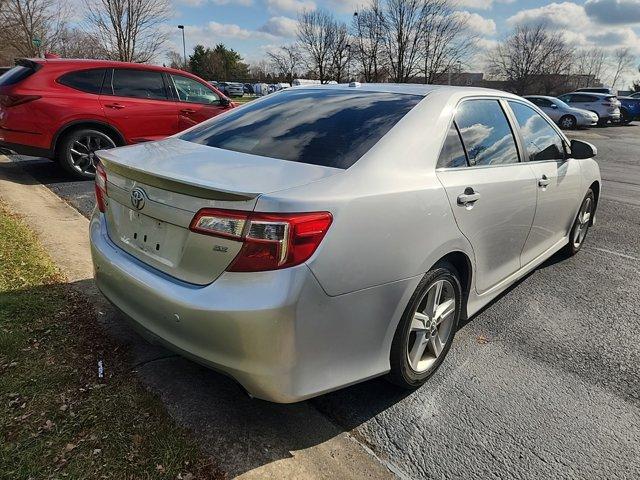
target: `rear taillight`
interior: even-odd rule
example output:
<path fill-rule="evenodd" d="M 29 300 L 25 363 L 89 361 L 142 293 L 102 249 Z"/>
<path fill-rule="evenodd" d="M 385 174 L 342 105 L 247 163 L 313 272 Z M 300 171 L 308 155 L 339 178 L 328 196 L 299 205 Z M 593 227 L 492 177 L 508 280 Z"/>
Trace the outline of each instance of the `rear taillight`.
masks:
<path fill-rule="evenodd" d="M 0 97 L 0 106 L 7 108 L 12 107 L 30 102 L 41 98 L 41 96 L 33 95 L 25 95 L 13 94 L 9 95 L 3 94 Z"/>
<path fill-rule="evenodd" d="M 332 222 L 331 214 L 326 212 L 279 214 L 271 214 L 255 212 L 244 212 L 216 209 L 203 209 L 198 212 L 191 223 L 190 228 L 194 232 L 242 241 L 243 245 L 240 251 L 227 270 L 237 272 L 249 272 L 273 270 L 299 265 L 309 259 L 319 245 Z"/>
<path fill-rule="evenodd" d="M 99 162 L 96 167 L 95 182 L 94 187 L 95 191 L 96 201 L 99 211 L 104 213 L 106 209 L 105 206 L 105 199 L 107 195 L 107 176 L 105 171 L 102 165 Z"/>

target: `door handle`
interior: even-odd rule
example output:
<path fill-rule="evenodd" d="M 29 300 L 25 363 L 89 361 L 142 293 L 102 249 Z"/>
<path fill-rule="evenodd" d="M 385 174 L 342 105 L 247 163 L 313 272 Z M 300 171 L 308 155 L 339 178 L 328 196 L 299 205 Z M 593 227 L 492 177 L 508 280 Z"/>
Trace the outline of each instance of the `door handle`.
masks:
<path fill-rule="evenodd" d="M 120 109 L 124 109 L 125 107 L 124 105 L 116 103 L 112 103 L 114 104 L 106 104 L 105 107 L 118 110 Z"/>
<path fill-rule="evenodd" d="M 542 175 L 538 182 L 538 186 L 543 188 L 548 186 L 550 184 L 550 180 L 548 179 L 546 175 Z"/>
<path fill-rule="evenodd" d="M 180 110 L 180 112 L 186 115 L 188 115 L 196 112 L 195 110 L 191 109 L 184 109 Z"/>
<path fill-rule="evenodd" d="M 472 188 L 471 187 L 467 187 L 464 192 L 465 193 L 458 195 L 457 200 L 458 204 L 462 206 L 466 206 L 474 204 L 476 201 L 480 199 L 481 195 Z"/>

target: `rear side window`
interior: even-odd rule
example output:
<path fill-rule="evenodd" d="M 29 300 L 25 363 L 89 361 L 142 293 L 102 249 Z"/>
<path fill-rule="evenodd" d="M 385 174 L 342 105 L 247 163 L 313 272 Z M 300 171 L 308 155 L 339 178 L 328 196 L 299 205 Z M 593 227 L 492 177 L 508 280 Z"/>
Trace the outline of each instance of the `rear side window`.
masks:
<path fill-rule="evenodd" d="M 595 97 L 587 95 L 581 94 L 574 94 L 573 96 L 572 94 L 570 101 L 576 103 L 576 102 L 581 103 L 585 103 L 592 102 L 596 100 Z"/>
<path fill-rule="evenodd" d="M 162 73 L 160 72 L 129 69 L 114 69 L 111 84 L 111 93 L 116 96 L 146 99 L 151 99 L 164 100 L 168 98 Z"/>
<path fill-rule="evenodd" d="M 26 66 L 16 66 L 0 76 L 0 86 L 7 86 L 14 85 L 30 76 L 36 71 L 34 68 Z"/>
<path fill-rule="evenodd" d="M 498 100 L 465 100 L 458 108 L 455 116 L 455 120 L 466 149 L 470 165 L 494 165 L 518 163 L 519 159 L 513 134 L 503 110 Z"/>
<path fill-rule="evenodd" d="M 94 94 L 99 94 L 101 90 L 106 69 L 92 69 L 90 70 L 86 70 L 71 72 L 61 76 L 58 80 L 59 83 L 84 92 Z"/>
<path fill-rule="evenodd" d="M 552 160 L 561 161 L 565 159 L 564 151 L 564 147 L 562 139 L 543 117 L 529 107 L 520 103 L 508 101 L 509 104 L 517 120 L 522 136 L 524 139 L 529 161 L 537 161 Z"/>
<path fill-rule="evenodd" d="M 364 91 L 293 89 L 266 98 L 225 114 L 223 119 L 216 117 L 183 134 L 182 139 L 218 148 L 303 163 L 347 169 L 352 165 L 374 145 L 405 115 L 424 97 L 417 95 Z"/>
<path fill-rule="evenodd" d="M 467 166 L 467 160 L 463 145 L 456 126 L 453 122 L 448 132 L 448 133 L 437 163 L 437 168 L 454 168 Z"/>

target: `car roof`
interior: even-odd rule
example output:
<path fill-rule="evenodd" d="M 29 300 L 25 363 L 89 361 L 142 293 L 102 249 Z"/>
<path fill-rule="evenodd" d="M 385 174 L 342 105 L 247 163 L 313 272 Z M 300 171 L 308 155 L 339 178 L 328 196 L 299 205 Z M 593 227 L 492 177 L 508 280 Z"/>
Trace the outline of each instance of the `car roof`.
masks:
<path fill-rule="evenodd" d="M 52 64 L 53 65 L 67 65 L 71 67 L 88 68 L 94 67 L 129 68 L 134 68 L 146 70 L 167 72 L 191 76 L 194 77 L 199 78 L 188 72 L 168 67 L 139 63 L 114 61 L 114 60 L 75 59 L 50 58 L 46 59 L 38 58 L 25 59 L 26 60 L 44 65 Z"/>
<path fill-rule="evenodd" d="M 608 97 L 615 96 L 614 94 L 608 93 L 604 93 L 588 91 L 572 91 L 562 95 L 575 94 L 590 95 L 600 97 Z"/>
<path fill-rule="evenodd" d="M 556 100 L 557 98 L 557 97 L 542 95 L 526 95 L 522 98 L 527 98 L 525 99 L 532 98 L 538 98 L 550 100 Z"/>
<path fill-rule="evenodd" d="M 291 90 L 319 90 L 370 91 L 375 92 L 394 93 L 409 94 L 425 96 L 433 92 L 448 94 L 458 94 L 463 93 L 469 96 L 474 95 L 483 96 L 481 95 L 497 96 L 515 98 L 522 98 L 508 92 L 492 89 L 477 87 L 454 86 L 444 85 L 418 84 L 373 83 L 361 83 L 356 86 L 352 86 L 346 84 L 326 84 L 322 85 L 314 84 L 308 84 L 290 87 Z"/>

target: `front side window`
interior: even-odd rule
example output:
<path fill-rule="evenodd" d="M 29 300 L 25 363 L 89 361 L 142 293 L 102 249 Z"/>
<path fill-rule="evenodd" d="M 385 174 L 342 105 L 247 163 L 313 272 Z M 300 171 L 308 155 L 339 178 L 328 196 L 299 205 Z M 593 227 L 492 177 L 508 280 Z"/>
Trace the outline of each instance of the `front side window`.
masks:
<path fill-rule="evenodd" d="M 58 79 L 59 83 L 87 93 L 100 94 L 106 69 L 92 69 L 90 70 L 85 70 L 72 72 L 65 74 Z"/>
<path fill-rule="evenodd" d="M 176 91 L 177 98 L 182 102 L 205 104 L 219 104 L 219 97 L 210 89 L 203 85 L 199 82 L 190 78 L 179 75 L 171 75 Z"/>
<path fill-rule="evenodd" d="M 541 115 L 531 108 L 518 102 L 508 101 L 517 121 L 522 135 L 524 139 L 529 161 L 537 161 L 552 160 L 561 161 L 565 158 L 562 138 L 558 134 Z"/>
<path fill-rule="evenodd" d="M 466 149 L 470 165 L 496 165 L 518 163 L 519 159 L 514 137 L 504 112 L 498 100 L 489 99 L 465 100 L 458 108 L 455 116 L 455 120 Z"/>
<path fill-rule="evenodd" d="M 216 117 L 185 133 L 180 137 L 184 140 L 222 149 L 303 163 L 347 169 L 352 165 L 374 145 L 405 115 L 424 97 L 417 95 L 367 91 L 292 89 L 243 106 L 224 115 L 222 119 Z"/>
<path fill-rule="evenodd" d="M 467 166 L 467 160 L 463 145 L 456 127 L 455 123 L 452 123 L 447 134 L 442 150 L 438 159 L 437 168 L 454 168 Z"/>
<path fill-rule="evenodd" d="M 165 87 L 162 72 L 128 69 L 116 69 L 113 71 L 112 86 L 112 94 L 116 96 L 146 99 L 151 99 L 163 100 L 168 99 Z"/>

